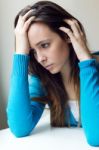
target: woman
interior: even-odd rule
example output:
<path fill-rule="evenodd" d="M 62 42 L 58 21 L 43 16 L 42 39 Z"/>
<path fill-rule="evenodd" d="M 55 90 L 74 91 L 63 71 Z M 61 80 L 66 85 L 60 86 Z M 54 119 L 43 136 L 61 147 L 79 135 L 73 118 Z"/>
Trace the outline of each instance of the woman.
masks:
<path fill-rule="evenodd" d="M 34 128 L 37 124 L 42 114 L 46 104 L 48 104 L 50 109 L 51 117 L 51 126 L 54 127 L 77 126 L 83 127 L 85 135 L 89 144 L 95 146 L 99 146 L 99 132 L 98 128 L 99 124 L 99 74 L 97 66 L 96 59 L 92 55 L 87 45 L 86 37 L 83 26 L 78 20 L 65 10 L 61 7 L 54 3 L 49 1 L 40 1 L 31 6 L 27 6 L 19 12 L 15 19 L 15 51 L 13 59 L 13 63 L 9 95 L 7 108 L 8 124 L 13 134 L 17 137 L 21 137 L 29 135 Z M 79 120 L 81 115 L 81 121 Z"/>

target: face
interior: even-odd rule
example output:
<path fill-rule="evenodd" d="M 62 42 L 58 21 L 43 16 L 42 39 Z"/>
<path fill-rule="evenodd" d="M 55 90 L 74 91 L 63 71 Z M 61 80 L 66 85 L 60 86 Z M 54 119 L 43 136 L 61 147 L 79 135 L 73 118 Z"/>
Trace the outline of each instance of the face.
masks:
<path fill-rule="evenodd" d="M 42 66 L 53 74 L 60 72 L 63 67 L 68 63 L 69 55 L 69 50 L 68 43 L 62 39 L 59 35 L 51 30 L 50 29 L 48 26 L 40 22 L 39 22 L 32 24 L 30 28 L 29 29 L 28 33 L 28 37 L 30 45 L 30 46 L 33 50 L 34 51 L 34 55 L 36 59 Z"/>

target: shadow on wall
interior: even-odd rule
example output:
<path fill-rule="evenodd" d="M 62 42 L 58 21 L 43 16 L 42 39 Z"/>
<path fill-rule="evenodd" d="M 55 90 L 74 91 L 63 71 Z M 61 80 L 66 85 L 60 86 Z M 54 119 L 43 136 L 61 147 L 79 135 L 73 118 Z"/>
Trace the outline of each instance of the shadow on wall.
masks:
<path fill-rule="evenodd" d="M 0 130 L 3 129 L 7 128 L 8 127 L 7 124 L 7 119 L 5 109 L 6 111 L 6 104 L 4 104 L 3 100 L 2 102 L 3 98 L 1 92 L 1 86 L 0 88 Z"/>

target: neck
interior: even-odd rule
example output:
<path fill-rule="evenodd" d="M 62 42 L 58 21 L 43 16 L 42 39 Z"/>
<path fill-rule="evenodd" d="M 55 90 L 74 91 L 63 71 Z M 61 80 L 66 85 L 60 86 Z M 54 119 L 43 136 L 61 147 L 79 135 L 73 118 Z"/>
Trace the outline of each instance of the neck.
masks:
<path fill-rule="evenodd" d="M 68 99 L 76 100 L 77 99 L 77 95 L 76 95 L 74 87 L 74 83 L 72 82 L 70 82 L 70 74 L 71 68 L 70 63 L 66 63 L 61 70 L 61 74 L 63 79 L 63 81 L 68 97 Z"/>
<path fill-rule="evenodd" d="M 64 83 L 67 84 L 69 83 L 70 75 L 71 68 L 69 60 L 68 62 L 66 62 L 61 70 L 61 73 L 63 80 Z"/>

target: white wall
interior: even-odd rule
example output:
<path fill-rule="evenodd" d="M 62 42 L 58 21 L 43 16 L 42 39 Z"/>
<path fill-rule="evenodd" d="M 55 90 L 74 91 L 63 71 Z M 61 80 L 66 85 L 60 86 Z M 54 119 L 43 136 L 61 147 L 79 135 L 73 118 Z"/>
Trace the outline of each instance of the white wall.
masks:
<path fill-rule="evenodd" d="M 11 69 L 13 52 L 14 50 L 14 38 L 13 25 L 14 19 L 18 11 L 26 5 L 30 4 L 36 1 L 30 0 L 22 0 L 24 1 L 16 0 L 10 0 L 8 1 L 4 0 L 0 0 L 0 126 L 1 124 L 0 128 L 5 128 L 6 126 L 6 115 L 5 111 L 7 99 L 9 88 L 9 81 Z M 52 1 L 56 2 L 62 6 L 80 20 L 84 26 L 86 31 L 91 50 L 99 50 L 99 45 L 98 47 L 99 39 L 99 0 L 59 0 L 54 0 Z"/>

